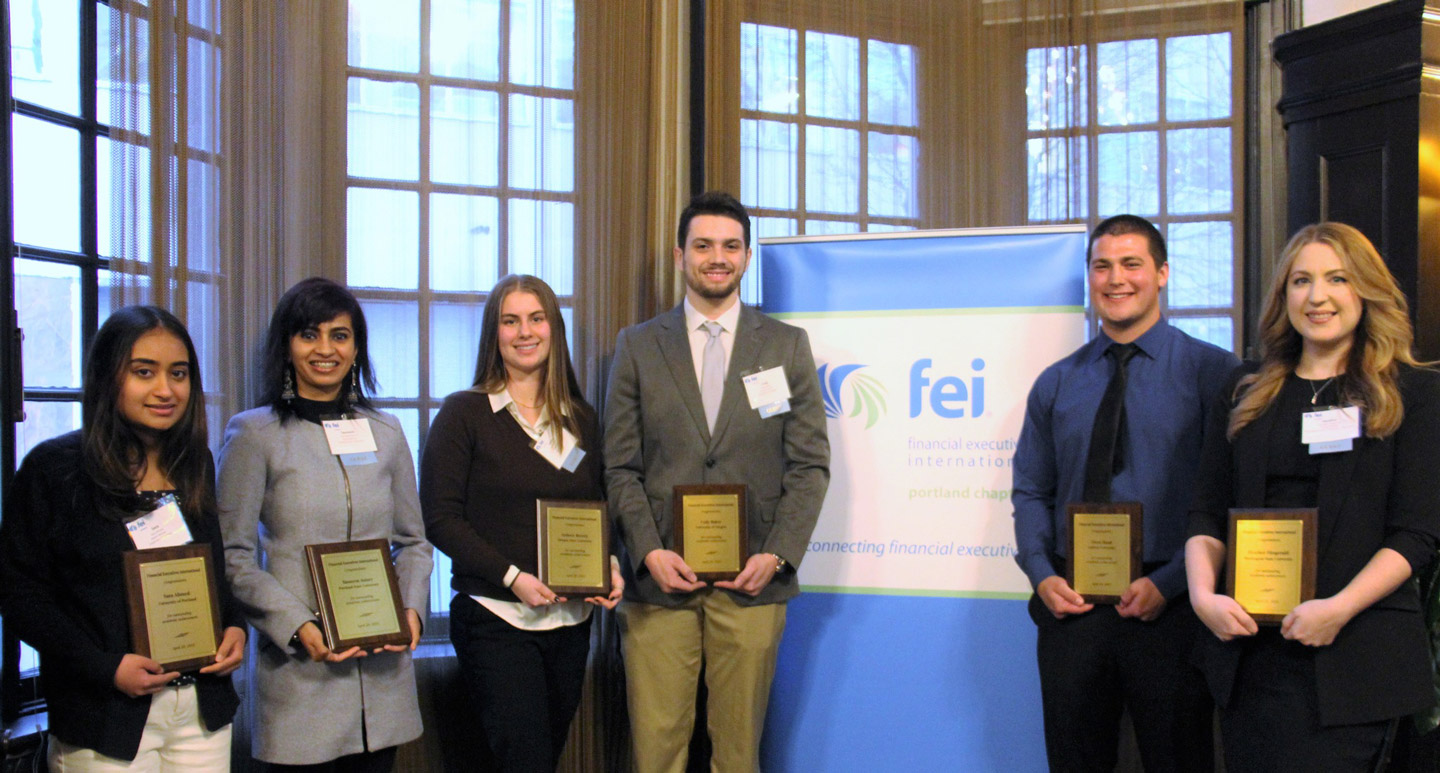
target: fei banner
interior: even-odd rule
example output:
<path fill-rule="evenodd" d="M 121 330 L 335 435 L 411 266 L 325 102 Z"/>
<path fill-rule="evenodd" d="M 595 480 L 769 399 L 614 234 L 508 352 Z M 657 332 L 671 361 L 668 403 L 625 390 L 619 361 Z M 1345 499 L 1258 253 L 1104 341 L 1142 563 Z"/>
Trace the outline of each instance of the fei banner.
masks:
<path fill-rule="evenodd" d="M 765 768 L 780 770 L 958 769 L 1045 769 L 1033 627 L 1024 610 L 1031 589 L 1015 561 L 1010 472 L 1028 390 L 1041 371 L 1085 342 L 1085 231 L 1067 227 L 897 233 L 762 240 L 759 257 L 763 311 L 809 331 L 824 396 L 832 454 L 830 489 L 799 574 L 805 593 L 791 604 L 766 733 Z"/>

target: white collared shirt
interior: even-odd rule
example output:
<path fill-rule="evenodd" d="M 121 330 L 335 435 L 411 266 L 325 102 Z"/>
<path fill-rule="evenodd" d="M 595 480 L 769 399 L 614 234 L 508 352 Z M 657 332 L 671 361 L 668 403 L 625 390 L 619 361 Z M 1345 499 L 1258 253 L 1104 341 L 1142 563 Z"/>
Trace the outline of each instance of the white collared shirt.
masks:
<path fill-rule="evenodd" d="M 687 295 L 683 302 L 683 307 L 697 385 L 703 381 L 703 364 L 704 350 L 710 335 L 704 330 L 704 323 L 709 319 L 694 307 Z M 720 337 L 727 373 L 739 320 L 741 303 L 737 298 L 730 308 L 714 320 L 722 326 Z"/>

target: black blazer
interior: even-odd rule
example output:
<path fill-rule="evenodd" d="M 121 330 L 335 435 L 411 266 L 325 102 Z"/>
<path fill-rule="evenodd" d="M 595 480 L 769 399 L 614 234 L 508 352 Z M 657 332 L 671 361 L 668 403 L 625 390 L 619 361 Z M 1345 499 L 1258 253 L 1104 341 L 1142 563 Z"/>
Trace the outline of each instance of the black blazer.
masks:
<path fill-rule="evenodd" d="M 1440 542 L 1440 441 L 1440 373 L 1402 366 L 1399 382 L 1405 413 L 1401 428 L 1387 439 L 1358 438 L 1352 451 L 1321 456 L 1317 498 L 1318 510 L 1316 595 L 1322 599 L 1341 591 L 1383 546 L 1397 551 L 1409 561 L 1414 576 L 1426 570 Z M 1363 723 L 1400 716 L 1428 708 L 1435 702 L 1426 632 L 1415 582 L 1407 582 L 1348 622 L 1331 645 L 1315 650 L 1315 675 L 1320 721 L 1325 726 Z M 1190 535 L 1204 534 L 1227 542 L 1229 507 L 1263 507 L 1267 467 L 1266 440 L 1277 418 L 1273 409 L 1264 413 L 1229 441 L 1225 434 L 1234 382 L 1257 366 L 1249 363 L 1237 371 L 1225 393 L 1225 410 L 1211 412 L 1215 426 L 1202 458 L 1197 497 L 1190 516 Z M 1222 642 L 1206 633 L 1200 649 L 1201 664 L 1218 705 L 1227 706 L 1245 641 Z"/>

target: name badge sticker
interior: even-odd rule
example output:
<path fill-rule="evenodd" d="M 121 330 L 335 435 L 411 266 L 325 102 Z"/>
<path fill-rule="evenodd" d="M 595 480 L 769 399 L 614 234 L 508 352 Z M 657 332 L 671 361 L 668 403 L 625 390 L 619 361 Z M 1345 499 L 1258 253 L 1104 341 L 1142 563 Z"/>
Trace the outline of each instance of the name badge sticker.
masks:
<path fill-rule="evenodd" d="M 762 419 L 790 411 L 789 399 L 791 395 L 783 366 L 777 366 L 772 368 L 760 370 L 743 376 L 743 381 L 750 407 L 758 411 Z"/>
<path fill-rule="evenodd" d="M 166 495 L 155 510 L 126 524 L 127 531 L 137 549 L 145 549 L 180 546 L 191 543 L 193 539 L 175 498 L 171 495 Z"/>
<path fill-rule="evenodd" d="M 1322 410 L 1305 412 L 1302 417 L 1302 432 L 1301 443 L 1308 444 L 1325 443 L 1341 440 L 1352 440 L 1361 436 L 1361 410 L 1353 405 L 1341 408 L 1329 408 Z"/>
<path fill-rule="evenodd" d="M 368 419 L 328 420 L 322 423 L 331 453 L 338 456 L 372 453 L 378 450 Z"/>

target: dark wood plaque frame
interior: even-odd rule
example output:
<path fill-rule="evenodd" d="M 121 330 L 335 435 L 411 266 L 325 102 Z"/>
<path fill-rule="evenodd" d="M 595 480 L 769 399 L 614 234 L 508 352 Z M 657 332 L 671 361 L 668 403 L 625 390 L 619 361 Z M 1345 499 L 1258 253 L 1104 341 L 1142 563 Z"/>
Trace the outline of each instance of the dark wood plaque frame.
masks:
<path fill-rule="evenodd" d="M 675 486 L 672 493 L 674 551 L 684 559 L 684 497 L 698 495 L 735 495 L 737 499 L 738 523 L 737 545 L 739 553 L 736 557 L 736 572 L 696 572 L 697 579 L 704 582 L 732 580 L 743 570 L 750 555 L 748 547 L 748 531 L 747 488 L 745 484 L 690 484 Z"/>
<path fill-rule="evenodd" d="M 377 539 L 307 545 L 305 551 L 320 614 L 321 629 L 328 647 L 335 652 L 342 652 L 353 647 L 371 648 L 389 645 L 410 645 L 412 635 L 399 590 L 397 577 L 391 557 L 389 540 Z M 324 556 L 337 553 L 363 552 L 375 549 L 381 553 L 393 604 L 394 613 L 398 623 L 398 633 L 341 639 L 338 632 L 333 605 L 325 578 L 325 572 L 322 560 Z"/>
<path fill-rule="evenodd" d="M 558 595 L 582 597 L 608 596 L 612 591 L 610 555 L 611 533 L 607 503 L 603 501 L 564 500 L 540 499 L 537 503 L 537 537 L 538 579 Z M 547 553 L 549 530 L 549 510 L 553 508 L 595 510 L 599 512 L 601 521 L 601 545 L 598 554 L 602 580 L 602 586 L 555 585 L 550 582 L 549 557 Z"/>
<path fill-rule="evenodd" d="M 132 649 L 136 654 L 151 657 L 149 627 L 140 572 L 143 565 L 181 559 L 202 558 L 208 588 L 211 625 L 206 628 L 211 631 L 213 638 L 209 654 L 183 660 L 160 663 L 165 671 L 191 672 L 213 663 L 222 637 L 218 589 L 211 547 L 208 543 L 193 543 L 187 545 L 127 551 L 123 554 L 124 574 Z"/>
<path fill-rule="evenodd" d="M 1228 541 L 1227 546 L 1226 591 L 1231 597 L 1235 597 L 1237 528 L 1238 522 L 1242 520 L 1298 520 L 1302 522 L 1301 590 L 1300 603 L 1314 599 L 1317 551 L 1318 508 L 1232 508 L 1229 512 Z M 1258 614 L 1247 611 L 1258 624 L 1277 625 L 1283 621 L 1285 614 Z"/>
<path fill-rule="evenodd" d="M 1129 551 L 1131 584 L 1143 575 L 1143 505 L 1139 502 L 1116 502 L 1112 503 L 1070 503 L 1067 507 L 1067 520 L 1069 539 L 1069 559 L 1066 563 L 1065 581 L 1089 603 L 1096 604 L 1115 605 L 1121 603 L 1121 596 L 1089 593 L 1075 587 L 1075 571 L 1077 551 L 1075 521 L 1078 514 L 1126 514 L 1130 516 Z"/>

